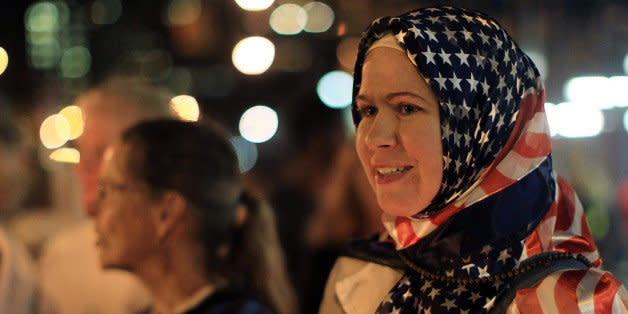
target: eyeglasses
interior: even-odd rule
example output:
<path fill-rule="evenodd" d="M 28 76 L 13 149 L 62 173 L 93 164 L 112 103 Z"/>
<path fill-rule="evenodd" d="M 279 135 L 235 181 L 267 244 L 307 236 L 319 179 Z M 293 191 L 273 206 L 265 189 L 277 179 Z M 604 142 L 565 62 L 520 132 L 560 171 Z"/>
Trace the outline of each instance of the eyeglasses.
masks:
<path fill-rule="evenodd" d="M 135 186 L 129 183 L 118 183 L 110 181 L 99 181 L 97 188 L 97 199 L 102 202 L 110 198 L 114 195 L 119 194 L 123 194 L 129 192 L 141 192 Z"/>

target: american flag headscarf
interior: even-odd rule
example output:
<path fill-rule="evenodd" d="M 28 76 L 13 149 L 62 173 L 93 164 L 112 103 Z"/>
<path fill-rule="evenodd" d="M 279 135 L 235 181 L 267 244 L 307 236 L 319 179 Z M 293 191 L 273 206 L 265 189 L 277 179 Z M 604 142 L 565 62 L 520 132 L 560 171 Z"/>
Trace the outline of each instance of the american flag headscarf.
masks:
<path fill-rule="evenodd" d="M 544 109 L 544 89 L 539 73 L 531 60 L 496 21 L 482 13 L 451 7 L 439 7 L 414 10 L 396 17 L 385 17 L 375 20 L 363 34 L 354 71 L 354 100 L 360 88 L 362 68 L 366 53 L 373 43 L 389 34 L 393 36 L 439 98 L 443 157 L 443 177 L 440 190 L 427 208 L 412 217 L 402 217 L 384 213 L 382 217 L 389 241 L 368 241 L 359 246 L 376 255 L 387 249 L 404 252 L 411 261 L 434 274 L 452 278 L 481 278 L 517 268 L 527 258 L 545 251 L 559 251 L 585 255 L 595 267 L 580 271 L 565 271 L 557 282 L 543 282 L 533 291 L 516 295 L 512 311 L 540 313 L 569 313 L 575 309 L 607 314 L 614 305 L 618 309 L 628 307 L 628 297 L 622 284 L 609 273 L 600 271 L 601 261 L 585 220 L 582 207 L 571 187 L 553 172 L 551 160 L 551 139 Z M 497 297 L 503 293 L 507 283 L 499 280 L 475 286 L 430 280 L 412 271 L 407 271 L 379 306 L 378 313 L 485 313 L 492 308 Z M 351 109 L 356 127 L 361 121 L 354 102 Z M 579 284 L 590 288 L 577 290 Z M 372 260 L 381 260 L 381 256 L 376 256 Z"/>

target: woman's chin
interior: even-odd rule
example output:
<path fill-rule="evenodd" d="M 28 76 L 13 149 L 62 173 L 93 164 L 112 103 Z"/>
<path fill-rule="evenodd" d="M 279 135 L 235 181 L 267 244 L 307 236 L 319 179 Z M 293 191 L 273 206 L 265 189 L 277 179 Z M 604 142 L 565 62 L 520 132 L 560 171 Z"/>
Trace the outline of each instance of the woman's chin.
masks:
<path fill-rule="evenodd" d="M 413 216 L 420 212 L 422 210 L 409 205 L 400 205 L 394 206 L 390 204 L 385 204 L 386 206 L 380 204 L 380 206 L 385 213 L 395 216 L 406 216 L 408 217 Z"/>

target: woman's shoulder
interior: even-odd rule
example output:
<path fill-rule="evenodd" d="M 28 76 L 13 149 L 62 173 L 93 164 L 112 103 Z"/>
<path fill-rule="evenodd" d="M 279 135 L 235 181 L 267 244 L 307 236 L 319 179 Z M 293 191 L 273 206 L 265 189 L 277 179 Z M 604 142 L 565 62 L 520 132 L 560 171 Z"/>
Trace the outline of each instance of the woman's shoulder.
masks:
<path fill-rule="evenodd" d="M 518 309 L 534 309 L 537 313 L 628 313 L 628 292 L 620 281 L 609 272 L 596 268 L 589 268 L 580 270 L 567 270 L 555 273 L 545 278 L 533 288 L 519 290 L 509 312 Z"/>
<path fill-rule="evenodd" d="M 259 299 L 248 293 L 238 290 L 225 289 L 216 292 L 209 296 L 196 307 L 186 312 L 186 314 L 272 314 L 275 312 L 267 305 Z"/>
<path fill-rule="evenodd" d="M 337 260 L 328 278 L 319 312 L 324 313 L 359 313 L 374 312 L 377 306 L 396 282 L 400 280 L 403 274 L 401 271 L 387 266 L 351 257 L 341 256 Z"/>

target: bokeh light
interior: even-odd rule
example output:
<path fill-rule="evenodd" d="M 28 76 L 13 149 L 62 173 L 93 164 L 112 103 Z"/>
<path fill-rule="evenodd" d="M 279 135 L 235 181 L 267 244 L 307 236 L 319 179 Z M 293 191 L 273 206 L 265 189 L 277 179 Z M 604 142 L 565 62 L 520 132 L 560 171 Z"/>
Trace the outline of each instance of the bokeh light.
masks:
<path fill-rule="evenodd" d="M 266 71 L 272 64 L 275 54 L 275 46 L 271 41 L 263 37 L 257 36 L 253 36 L 244 39 L 237 43 L 233 50 L 232 59 L 234 66 L 241 72 L 248 75 L 257 75 Z"/>
<path fill-rule="evenodd" d="M 245 10 L 250 11 L 259 11 L 264 10 L 271 6 L 274 2 L 274 0 L 235 0 L 238 6 Z"/>
<path fill-rule="evenodd" d="M 557 119 L 556 105 L 552 103 L 548 102 L 547 101 L 544 105 L 545 112 L 548 122 L 551 136 L 555 136 L 558 134 L 557 131 L 559 127 L 557 123 L 561 121 Z"/>
<path fill-rule="evenodd" d="M 51 149 L 57 148 L 65 144 L 69 138 L 70 134 L 70 126 L 68 122 L 62 115 L 58 114 L 54 114 L 45 119 L 42 123 L 40 127 L 40 138 L 42 143 L 46 148 Z"/>
<path fill-rule="evenodd" d="M 269 21 L 271 28 L 277 33 L 283 35 L 294 35 L 299 33 L 303 30 L 307 23 L 308 18 L 306 10 L 302 7 L 296 4 L 290 3 L 282 4 L 274 10 L 271 15 Z"/>
<path fill-rule="evenodd" d="M 5 49 L 1 47 L 0 48 L 0 76 L 5 71 L 8 65 L 9 59 L 8 60 L 8 55 Z"/>
<path fill-rule="evenodd" d="M 304 31 L 312 33 L 319 33 L 327 31 L 332 25 L 334 20 L 334 13 L 332 9 L 326 4 L 321 2 L 310 2 L 303 7 L 307 14 L 307 21 L 304 27 Z"/>
<path fill-rule="evenodd" d="M 63 54 L 61 58 L 61 62 L 60 66 L 63 77 L 68 78 L 79 78 L 85 76 L 89 72 L 91 65 L 91 55 L 88 49 L 84 47 L 80 46 L 76 46 L 66 50 Z"/>
<path fill-rule="evenodd" d="M 59 148 L 52 152 L 49 156 L 50 159 L 54 161 L 66 163 L 72 163 L 76 164 L 80 162 L 80 154 L 78 150 L 74 148 Z"/>
<path fill-rule="evenodd" d="M 113 24 L 117 22 L 121 15 L 122 11 L 122 5 L 120 0 L 95 0 L 92 4 L 90 12 L 92 21 L 95 24 L 102 25 Z"/>
<path fill-rule="evenodd" d="M 624 129 L 625 129 L 627 133 L 628 131 L 628 110 L 626 110 L 624 114 L 623 121 Z"/>
<path fill-rule="evenodd" d="M 170 102 L 171 107 L 180 119 L 187 121 L 198 121 L 200 114 L 199 104 L 195 98 L 191 96 L 187 95 L 179 95 L 172 98 Z"/>
<path fill-rule="evenodd" d="M 242 137 L 247 140 L 253 143 L 262 143 L 271 139 L 277 131 L 278 127 L 278 117 L 276 113 L 272 108 L 262 105 L 258 105 L 252 107 L 245 111 L 240 120 L 239 125 L 239 130 Z"/>
<path fill-rule="evenodd" d="M 627 76 L 628 74 L 628 53 L 627 53 L 624 58 L 623 62 L 623 66 L 624 72 Z"/>
<path fill-rule="evenodd" d="M 569 79 L 565 85 L 564 92 L 566 97 L 569 102 L 573 102 L 592 105 L 601 109 L 608 109 L 614 107 L 623 107 L 628 106 L 628 97 L 626 97 L 626 90 L 628 90 L 628 76 L 615 76 L 611 77 L 599 76 L 582 76 Z"/>
<path fill-rule="evenodd" d="M 59 43 L 56 38 L 48 38 L 51 39 L 45 42 L 32 43 L 29 50 L 30 58 L 31 63 L 34 68 L 41 69 L 50 69 L 56 67 L 59 61 L 61 53 L 61 48 Z"/>
<path fill-rule="evenodd" d="M 609 104 L 615 107 L 628 107 L 628 76 L 613 76 L 608 79 L 608 91 L 607 89 Z"/>
<path fill-rule="evenodd" d="M 24 23 L 27 31 L 32 32 L 53 32 L 58 30 L 60 26 L 68 22 L 69 16 L 69 9 L 64 2 L 58 2 L 54 3 L 49 1 L 42 1 L 34 4 L 29 7 L 24 15 Z"/>
<path fill-rule="evenodd" d="M 586 103 L 597 106 L 600 108 L 605 108 L 607 107 L 602 97 L 604 97 L 600 91 L 606 89 L 607 78 L 602 76 L 583 76 L 581 77 L 575 77 L 567 81 L 564 90 L 565 96 L 568 102 Z"/>
<path fill-rule="evenodd" d="M 71 105 L 73 106 L 68 106 L 62 109 L 59 113 L 61 115 L 65 118 L 69 125 L 70 129 L 68 140 L 76 139 L 83 133 L 84 125 L 84 121 L 81 109 L 77 106 Z"/>
<path fill-rule="evenodd" d="M 592 137 L 600 134 L 604 126 L 604 117 L 600 109 L 588 104 L 566 102 L 556 105 L 552 119 L 556 127 L 556 131 L 559 135 L 570 138 Z"/>
<path fill-rule="evenodd" d="M 333 71 L 324 75 L 319 81 L 317 85 L 317 94 L 321 101 L 330 108 L 338 109 L 348 107 L 351 103 L 353 78 L 349 73 L 342 71 Z"/>
<path fill-rule="evenodd" d="M 167 11 L 167 20 L 168 24 L 178 26 L 188 25 L 194 23 L 200 18 L 202 10 L 202 0 L 171 0 L 168 6 Z"/>
<path fill-rule="evenodd" d="M 234 148 L 237 155 L 239 165 L 239 169 L 241 173 L 245 173 L 254 167 L 257 161 L 258 157 L 258 153 L 256 145 L 254 143 L 250 142 L 239 136 L 234 136 L 229 139 Z"/>
<path fill-rule="evenodd" d="M 356 60 L 360 37 L 354 36 L 349 36 L 351 37 L 346 37 L 341 40 L 336 50 L 336 55 L 338 60 L 340 64 L 343 68 L 348 70 L 352 70 L 354 66 Z"/>

